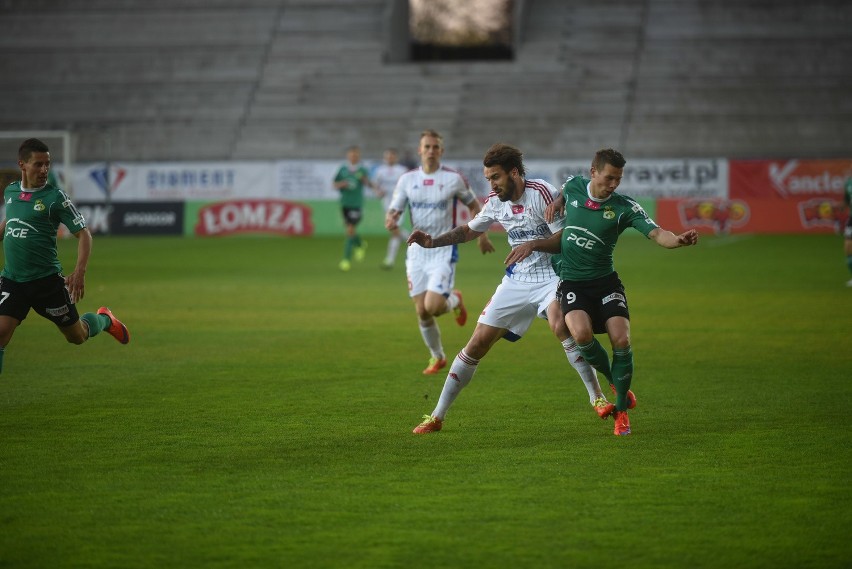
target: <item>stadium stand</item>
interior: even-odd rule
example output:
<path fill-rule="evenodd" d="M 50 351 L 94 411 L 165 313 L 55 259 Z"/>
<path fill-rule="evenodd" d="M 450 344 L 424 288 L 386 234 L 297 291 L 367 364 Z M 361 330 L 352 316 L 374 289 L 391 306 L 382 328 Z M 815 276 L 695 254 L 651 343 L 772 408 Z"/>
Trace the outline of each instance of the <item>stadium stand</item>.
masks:
<path fill-rule="evenodd" d="M 584 157 L 600 146 L 615 146 L 634 157 L 848 157 L 852 137 L 852 3 L 842 0 L 793 1 L 737 0 L 523 0 L 513 62 L 410 63 L 387 57 L 388 0 L 243 0 L 238 4 L 225 0 L 0 0 L 4 34 L 0 35 L 5 84 L 0 93 L 0 130 L 69 129 L 75 133 L 77 160 L 211 160 L 301 158 L 338 158 L 346 144 L 360 143 L 366 156 L 378 156 L 385 146 L 413 144 L 423 127 L 443 131 L 453 156 L 474 158 L 496 140 L 517 144 L 535 157 Z"/>

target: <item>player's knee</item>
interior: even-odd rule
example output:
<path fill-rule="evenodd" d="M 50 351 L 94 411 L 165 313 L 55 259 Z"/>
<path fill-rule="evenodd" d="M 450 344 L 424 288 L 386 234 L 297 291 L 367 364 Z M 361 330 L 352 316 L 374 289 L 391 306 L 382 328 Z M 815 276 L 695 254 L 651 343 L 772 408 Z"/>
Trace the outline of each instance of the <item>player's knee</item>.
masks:
<path fill-rule="evenodd" d="M 429 318 L 443 314 L 447 312 L 447 305 L 446 300 L 439 296 L 439 300 L 430 301 L 424 302 L 423 312 L 421 315 L 421 319 Z"/>
<path fill-rule="evenodd" d="M 479 340 L 476 338 L 471 338 L 464 348 L 464 352 L 470 357 L 478 360 L 483 358 L 488 352 L 490 348 L 490 344 L 488 342 Z"/>
<path fill-rule="evenodd" d="M 593 341 L 594 337 L 592 330 L 580 330 L 572 331 L 572 336 L 578 345 L 584 345 L 588 344 Z"/>
<path fill-rule="evenodd" d="M 550 319 L 548 322 L 551 330 L 560 340 L 569 337 L 570 333 L 567 326 L 562 319 Z"/>
<path fill-rule="evenodd" d="M 431 324 L 433 318 L 433 314 L 429 311 L 426 305 L 416 307 L 416 311 L 419 319 L 421 322 L 425 322 Z"/>
<path fill-rule="evenodd" d="M 613 349 L 624 349 L 630 346 L 630 340 L 629 333 L 624 333 L 610 338 Z"/>

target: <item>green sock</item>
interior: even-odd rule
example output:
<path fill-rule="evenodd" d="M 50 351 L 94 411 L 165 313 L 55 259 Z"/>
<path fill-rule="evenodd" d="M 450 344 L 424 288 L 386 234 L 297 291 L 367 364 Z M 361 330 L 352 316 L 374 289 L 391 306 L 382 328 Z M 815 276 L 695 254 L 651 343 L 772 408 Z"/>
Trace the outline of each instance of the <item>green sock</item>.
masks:
<path fill-rule="evenodd" d="M 90 338 L 95 336 L 103 330 L 108 328 L 110 326 L 111 322 L 108 316 L 104 314 L 97 314 L 89 312 L 82 315 L 81 319 L 85 321 L 88 325 Z"/>
<path fill-rule="evenodd" d="M 616 409 L 620 411 L 628 410 L 628 398 L 627 394 L 631 384 L 633 369 L 633 358 L 631 346 L 627 346 L 626 348 L 614 350 L 613 354 L 612 367 L 613 382 L 615 386 L 617 398 L 616 401 Z"/>
<path fill-rule="evenodd" d="M 345 241 L 344 252 L 344 259 L 351 260 L 354 243 L 354 239 L 351 237 L 347 237 Z"/>
<path fill-rule="evenodd" d="M 354 246 L 359 249 L 362 245 L 362 242 L 360 237 L 361 236 L 356 234 L 353 238 L 354 242 Z"/>
<path fill-rule="evenodd" d="M 579 350 L 584 359 L 598 371 L 604 375 L 611 384 L 612 382 L 612 372 L 610 366 L 609 357 L 606 351 L 597 339 L 593 338 L 591 342 L 585 345 L 576 344 Z"/>

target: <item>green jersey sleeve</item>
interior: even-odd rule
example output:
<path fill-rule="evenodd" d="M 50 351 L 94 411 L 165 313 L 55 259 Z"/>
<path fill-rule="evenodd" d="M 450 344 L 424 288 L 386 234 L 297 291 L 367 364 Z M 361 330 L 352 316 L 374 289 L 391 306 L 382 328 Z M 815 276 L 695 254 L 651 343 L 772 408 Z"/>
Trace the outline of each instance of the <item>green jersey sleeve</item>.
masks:
<path fill-rule="evenodd" d="M 647 238 L 650 232 L 659 227 L 654 220 L 650 218 L 640 204 L 626 196 L 621 196 L 626 203 L 626 207 L 629 208 L 629 212 L 625 216 L 625 227 L 632 227 L 641 233 Z"/>
<path fill-rule="evenodd" d="M 86 223 L 84 218 L 77 209 L 70 198 L 61 190 L 56 189 L 57 199 L 52 205 L 51 217 L 55 217 L 59 222 L 66 226 L 71 233 L 75 234 L 86 227 Z"/>

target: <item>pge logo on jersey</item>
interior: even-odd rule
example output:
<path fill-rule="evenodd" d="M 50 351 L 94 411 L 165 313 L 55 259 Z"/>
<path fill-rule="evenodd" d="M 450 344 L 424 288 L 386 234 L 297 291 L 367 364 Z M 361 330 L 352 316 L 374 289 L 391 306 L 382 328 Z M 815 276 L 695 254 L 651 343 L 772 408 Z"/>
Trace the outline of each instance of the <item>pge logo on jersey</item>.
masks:
<path fill-rule="evenodd" d="M 732 229 L 744 226 L 750 218 L 750 210 L 746 202 L 739 200 L 711 199 L 696 199 L 692 200 L 685 200 L 677 204 L 682 225 L 687 228 L 704 227 L 711 227 L 716 234 L 723 234 L 728 232 Z"/>

